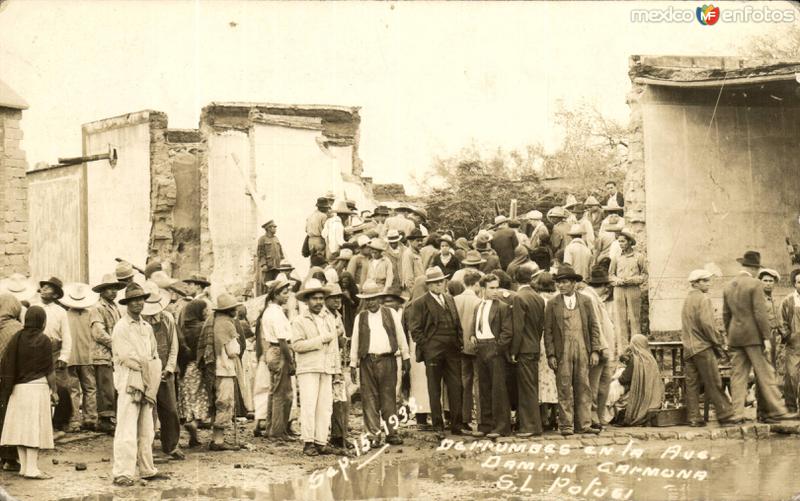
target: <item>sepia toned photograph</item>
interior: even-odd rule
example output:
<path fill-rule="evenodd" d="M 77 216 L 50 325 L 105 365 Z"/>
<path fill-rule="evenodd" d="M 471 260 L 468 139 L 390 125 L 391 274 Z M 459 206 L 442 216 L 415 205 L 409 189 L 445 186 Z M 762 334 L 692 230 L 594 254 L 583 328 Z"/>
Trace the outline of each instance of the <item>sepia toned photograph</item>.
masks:
<path fill-rule="evenodd" d="M 270 500 L 800 501 L 800 95 L 800 3 L 789 1 L 490 1 L 0 0 L 0 501 Z"/>

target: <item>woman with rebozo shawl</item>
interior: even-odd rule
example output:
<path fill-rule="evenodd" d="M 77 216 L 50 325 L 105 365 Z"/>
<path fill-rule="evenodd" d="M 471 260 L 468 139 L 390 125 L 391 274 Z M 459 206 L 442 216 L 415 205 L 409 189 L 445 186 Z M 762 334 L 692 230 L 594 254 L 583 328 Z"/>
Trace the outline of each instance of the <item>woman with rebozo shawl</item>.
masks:
<path fill-rule="evenodd" d="M 16 333 L 20 331 L 23 326 L 19 319 L 21 315 L 22 305 L 16 297 L 9 293 L 0 294 L 0 375 L 2 372 L 2 357 L 8 344 Z M 16 447 L 4 447 L 0 446 L 0 465 L 3 471 L 19 472 L 20 468 Z M 0 432 L 2 429 L 8 401 L 0 401 Z"/>
<path fill-rule="evenodd" d="M 207 305 L 205 301 L 194 299 L 184 309 L 182 315 L 182 329 L 185 345 L 185 349 L 179 362 L 182 379 L 179 388 L 179 404 L 182 417 L 185 421 L 184 426 L 190 437 L 189 448 L 201 446 L 198 436 L 198 425 L 209 420 L 209 398 L 206 387 L 203 383 L 202 375 L 197 363 L 198 355 L 198 343 L 201 336 Z"/>
<path fill-rule="evenodd" d="M 19 474 L 27 479 L 48 479 L 52 477 L 38 469 L 38 449 L 50 449 L 54 447 L 51 414 L 51 402 L 57 403 L 57 395 L 50 339 L 43 332 L 46 321 L 46 313 L 40 306 L 33 306 L 27 311 L 23 328 L 16 333 L 8 343 L 2 359 L 2 379 L 0 385 L 0 401 L 9 401 L 0 439 L 0 446 L 16 446 L 21 467 Z"/>
<path fill-rule="evenodd" d="M 640 334 L 632 336 L 628 353 L 629 358 L 626 369 L 620 377 L 619 382 L 625 386 L 629 385 L 629 389 L 623 424 L 627 426 L 637 426 L 646 425 L 649 411 L 660 409 L 664 394 L 664 385 L 661 379 L 658 365 L 650 350 L 647 338 Z"/>

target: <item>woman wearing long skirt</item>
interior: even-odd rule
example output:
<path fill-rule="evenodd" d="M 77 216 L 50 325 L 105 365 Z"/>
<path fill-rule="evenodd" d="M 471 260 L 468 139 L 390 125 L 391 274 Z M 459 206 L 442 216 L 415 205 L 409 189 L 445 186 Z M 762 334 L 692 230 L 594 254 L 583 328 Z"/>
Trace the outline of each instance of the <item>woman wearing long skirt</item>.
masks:
<path fill-rule="evenodd" d="M 184 427 L 190 436 L 189 447 L 192 448 L 201 445 L 198 438 L 198 425 L 209 420 L 209 398 L 205 387 L 202 381 L 201 373 L 197 365 L 197 347 L 203 324 L 207 303 L 202 300 L 193 300 L 184 309 L 182 315 L 182 329 L 186 346 L 186 351 L 181 363 L 181 371 L 182 377 L 179 389 L 179 406 L 181 415 L 184 420 Z"/>
<path fill-rule="evenodd" d="M 22 306 L 19 300 L 13 295 L 9 293 L 0 294 L 0 358 L 5 351 L 7 345 L 13 338 L 23 327 L 19 320 L 21 316 Z M 0 446 L 0 462 L 2 462 L 2 471 L 16 472 L 20 472 L 20 465 L 18 459 L 16 447 L 4 447 Z M 0 400 L 0 433 L 2 430 L 8 402 L 4 400 Z M 0 359 L 0 376 L 2 373 L 2 362 Z"/>
<path fill-rule="evenodd" d="M 43 332 L 46 321 L 46 313 L 40 306 L 33 306 L 27 311 L 23 328 L 12 338 L 7 347 L 2 360 L 2 381 L 0 385 L 0 400 L 9 401 L 0 439 L 0 446 L 17 446 L 20 465 L 20 475 L 29 479 L 48 479 L 52 477 L 38 469 L 38 449 L 50 449 L 54 447 L 51 417 L 51 402 L 58 402 L 50 340 Z"/>

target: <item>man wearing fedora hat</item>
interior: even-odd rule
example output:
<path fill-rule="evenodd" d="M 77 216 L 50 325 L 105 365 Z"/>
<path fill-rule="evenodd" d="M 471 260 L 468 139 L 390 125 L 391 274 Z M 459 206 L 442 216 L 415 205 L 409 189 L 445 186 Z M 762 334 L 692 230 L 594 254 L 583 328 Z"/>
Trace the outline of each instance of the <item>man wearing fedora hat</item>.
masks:
<path fill-rule="evenodd" d="M 169 299 L 153 281 L 147 281 L 144 286 L 144 290 L 149 294 L 142 312 L 142 318 L 151 325 L 157 345 L 157 352 L 162 365 L 161 381 L 157 395 L 156 408 L 160 425 L 160 439 L 162 452 L 174 459 L 181 460 L 185 458 L 178 446 L 180 435 L 180 422 L 177 409 L 177 400 L 175 386 L 175 376 L 179 343 L 175 320 L 173 316 L 164 309 L 169 303 Z"/>
<path fill-rule="evenodd" d="M 612 259 L 609 269 L 609 277 L 614 290 L 614 302 L 616 313 L 618 338 L 617 343 L 621 346 L 628 346 L 633 335 L 641 334 L 641 326 L 640 319 L 641 311 L 642 285 L 646 283 L 648 276 L 647 268 L 644 256 L 640 253 L 634 250 L 636 239 L 630 232 L 622 230 L 616 239 L 622 252 L 616 259 Z"/>
<path fill-rule="evenodd" d="M 589 379 L 589 368 L 597 365 L 599 360 L 600 342 L 600 328 L 590 300 L 586 295 L 576 293 L 576 284 L 584 279 L 568 266 L 561 266 L 554 277 L 560 293 L 547 303 L 545 309 L 544 335 L 548 366 L 556 372 L 559 404 L 559 428 L 562 435 L 571 435 L 575 433 L 599 433 L 599 429 L 591 427 L 592 417 L 591 409 L 592 401 Z"/>
<path fill-rule="evenodd" d="M 426 270 L 425 280 L 427 285 L 428 292 L 410 305 L 408 319 L 409 333 L 416 343 L 416 360 L 425 362 L 429 396 L 430 400 L 432 425 L 440 433 L 444 431 L 444 422 L 441 403 L 442 383 L 447 384 L 447 390 L 451 420 L 450 425 L 452 433 L 460 435 L 464 432 L 462 413 L 461 356 L 463 348 L 463 333 L 457 309 L 453 297 L 445 293 L 446 285 L 446 277 L 440 268 L 434 266 Z"/>
<path fill-rule="evenodd" d="M 92 335 L 94 342 L 92 356 L 94 373 L 96 385 L 97 407 L 99 419 L 98 430 L 107 433 L 114 433 L 115 402 L 112 361 L 112 333 L 116 324 L 121 317 L 120 312 L 115 301 L 118 291 L 125 286 L 112 274 L 105 274 L 100 283 L 92 288 L 93 292 L 99 293 L 99 300 L 90 310 L 90 322 Z"/>
<path fill-rule="evenodd" d="M 424 238 L 420 230 L 415 228 L 406 237 L 408 245 L 403 252 L 401 266 L 400 265 L 402 290 L 404 297 L 409 298 L 412 290 L 417 279 L 424 275 L 425 268 L 423 266 L 422 258 L 420 252 Z"/>
<path fill-rule="evenodd" d="M 392 286 L 394 282 L 394 268 L 390 259 L 385 255 L 388 245 L 384 239 L 380 238 L 373 238 L 369 244 L 372 258 L 369 263 L 366 280 L 371 280 L 386 290 Z"/>
<path fill-rule="evenodd" d="M 212 439 L 209 445 L 209 450 L 215 451 L 238 450 L 238 447 L 229 445 L 224 442 L 224 432 L 232 424 L 234 416 L 237 374 L 236 365 L 241 349 L 238 333 L 235 322 L 237 308 L 242 304 L 227 292 L 218 296 L 213 318 L 213 345 L 215 357 L 215 374 L 214 387 L 215 397 L 214 406 L 215 410 L 213 426 Z"/>
<path fill-rule="evenodd" d="M 358 253 L 350 259 L 347 265 L 347 271 L 351 274 L 359 288 L 363 286 L 363 284 L 366 280 L 369 269 L 369 264 L 372 253 L 372 250 L 369 244 L 371 240 L 367 235 L 359 235 L 356 240 L 358 248 Z"/>
<path fill-rule="evenodd" d="M 585 224 L 591 225 L 593 238 L 598 235 L 603 220 L 605 216 L 602 207 L 596 197 L 589 195 L 584 203 L 585 211 L 584 216 L 581 221 Z"/>
<path fill-rule="evenodd" d="M 586 233 L 586 229 L 581 224 L 573 224 L 568 233 L 568 235 L 573 238 L 565 248 L 563 262 L 573 267 L 577 273 L 583 276 L 588 276 L 593 258 L 589 245 L 583 238 Z"/>
<path fill-rule="evenodd" d="M 196 300 L 201 300 L 207 303 L 209 310 L 211 310 L 216 306 L 209 293 L 208 289 L 211 285 L 205 276 L 200 274 L 199 272 L 195 272 L 182 281 L 188 286 L 190 296 Z"/>
<path fill-rule="evenodd" d="M 384 291 L 379 285 L 368 281 L 358 296 L 364 303 L 364 309 L 356 316 L 350 351 L 351 377 L 354 381 L 358 369 L 364 413 L 365 426 L 369 434 L 372 445 L 377 446 L 381 436 L 380 418 L 387 423 L 386 442 L 393 445 L 403 444 L 397 433 L 397 427 L 391 425 L 390 417 L 397 415 L 396 389 L 397 385 L 397 354 L 401 354 L 403 371 L 407 372 L 410 367 L 410 358 L 406 339 L 399 315 L 381 304 Z"/>
<path fill-rule="evenodd" d="M 764 404 L 763 414 L 768 422 L 779 420 L 797 418 L 797 413 L 789 413 L 780 396 L 774 373 L 765 355 L 765 351 L 770 352 L 771 332 L 762 283 L 752 276 L 760 267 L 760 253 L 753 251 L 747 251 L 742 258 L 736 260 L 743 266 L 739 274 L 723 288 L 723 321 L 728 334 L 728 344 L 730 348 L 732 369 L 731 388 L 735 422 L 743 421 L 744 408 L 749 374 L 752 367 Z"/>
<path fill-rule="evenodd" d="M 94 344 L 91 328 L 89 308 L 93 306 L 99 298 L 98 294 L 93 292 L 87 284 L 79 283 L 69 283 L 64 286 L 64 295 L 60 300 L 61 305 L 68 308 L 67 314 L 72 342 L 72 347 L 68 370 L 70 383 L 70 394 L 72 406 L 72 411 L 67 431 L 73 433 L 78 432 L 82 429 L 95 430 L 97 425 L 96 386 L 92 355 Z"/>
<path fill-rule="evenodd" d="M 153 410 L 160 381 L 161 363 L 158 357 L 157 345 L 151 326 L 141 316 L 145 300 L 149 296 L 137 283 L 129 283 L 120 302 L 126 309 L 126 313 L 115 325 L 112 335 L 112 349 L 114 364 L 114 382 L 118 394 L 114 446 L 113 476 L 115 485 L 134 486 L 134 477 L 137 466 L 141 477 L 147 479 L 165 478 L 154 466 L 152 451 L 154 436 Z"/>
<path fill-rule="evenodd" d="M 305 229 L 307 237 L 308 243 L 309 256 L 318 255 L 324 256 L 326 244 L 322 233 L 326 222 L 328 218 L 331 207 L 331 202 L 323 197 L 317 198 L 316 208 L 307 219 Z"/>
<path fill-rule="evenodd" d="M 508 265 L 514 258 L 514 252 L 519 242 L 515 230 L 509 227 L 509 221 L 507 217 L 499 214 L 494 221 L 495 230 L 492 236 L 490 244 L 497 254 L 500 261 L 500 265 L 503 270 L 507 269 Z"/>
<path fill-rule="evenodd" d="M 687 413 L 690 426 L 706 426 L 700 415 L 699 399 L 700 389 L 704 388 L 705 399 L 713 403 L 718 421 L 722 424 L 729 422 L 735 415 L 724 390 L 719 371 L 717 354 L 724 351 L 724 340 L 715 326 L 714 309 L 708 294 L 713 274 L 703 269 L 692 270 L 688 278 L 691 288 L 683 304 L 681 315 L 682 326 L 681 339 L 684 350 Z"/>
<path fill-rule="evenodd" d="M 333 453 L 328 444 L 329 430 L 332 413 L 332 377 L 341 368 L 337 366 L 340 358 L 337 333 L 332 317 L 323 314 L 324 301 L 330 291 L 319 281 L 312 278 L 305 283 L 304 288 L 297 293 L 297 299 L 307 303 L 306 310 L 292 320 L 292 332 L 291 343 L 296 356 L 296 372 L 297 382 L 300 392 L 301 438 L 304 443 L 303 454 L 310 456 Z"/>
<path fill-rule="evenodd" d="M 467 272 L 471 270 L 476 271 L 481 277 L 484 273 L 479 268 L 487 262 L 477 250 L 470 250 L 465 253 L 465 257 L 461 262 L 462 268 L 455 272 L 450 279 L 450 281 L 464 282 L 464 277 Z"/>
<path fill-rule="evenodd" d="M 592 428 L 602 430 L 604 425 L 604 415 L 611 382 L 613 374 L 613 362 L 617 360 L 616 331 L 613 321 L 613 298 L 607 271 L 603 266 L 596 266 L 592 268 L 590 277 L 586 281 L 586 286 L 579 291 L 591 299 L 593 308 L 600 328 L 600 346 L 598 363 L 589 369 L 589 376 L 592 399 Z"/>
<path fill-rule="evenodd" d="M 278 272 L 275 268 L 277 268 L 284 257 L 282 246 L 276 235 L 277 226 L 274 220 L 270 219 L 262 225 L 265 233 L 259 237 L 257 244 L 256 257 L 256 268 L 255 273 L 256 295 L 259 296 L 266 292 L 266 282 L 273 280 Z"/>
<path fill-rule="evenodd" d="M 386 221 L 389 216 L 389 210 L 386 206 L 380 205 L 373 211 L 372 221 L 374 226 L 369 232 L 380 238 L 384 238 L 387 232 Z"/>

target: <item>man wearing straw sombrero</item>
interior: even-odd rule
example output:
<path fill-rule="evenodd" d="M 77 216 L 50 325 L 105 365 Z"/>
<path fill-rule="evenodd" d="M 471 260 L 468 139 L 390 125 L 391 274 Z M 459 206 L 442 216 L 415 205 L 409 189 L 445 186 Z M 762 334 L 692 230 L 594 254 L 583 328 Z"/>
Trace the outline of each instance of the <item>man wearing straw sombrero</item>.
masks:
<path fill-rule="evenodd" d="M 115 413 L 114 391 L 112 360 L 112 333 L 115 325 L 121 316 L 115 301 L 118 291 L 124 288 L 124 284 L 118 281 L 112 273 L 103 276 L 102 281 L 91 289 L 99 295 L 99 300 L 90 310 L 90 323 L 94 344 L 92 354 L 92 361 L 96 386 L 97 408 L 99 419 L 98 430 L 107 433 L 113 433 L 115 427 L 114 423 Z"/>
<path fill-rule="evenodd" d="M 144 290 L 150 295 L 145 301 L 141 316 L 151 325 L 157 344 L 157 353 L 162 364 L 161 381 L 158 390 L 156 408 L 160 425 L 160 439 L 162 452 L 174 459 L 179 460 L 186 459 L 178 446 L 180 434 L 180 422 L 177 409 L 177 402 L 175 380 L 179 342 L 174 317 L 164 309 L 169 305 L 170 299 L 158 286 L 154 281 L 148 280 L 144 286 Z"/>
<path fill-rule="evenodd" d="M 77 283 L 69 283 L 64 286 L 64 296 L 60 299 L 60 303 L 69 309 L 67 313 L 72 341 L 71 356 L 68 369 L 70 380 L 70 394 L 72 405 L 72 411 L 67 431 L 73 433 L 85 429 L 94 431 L 97 425 L 96 386 L 93 362 L 94 341 L 91 330 L 90 309 L 99 300 L 99 295 L 91 290 L 89 284 Z"/>
<path fill-rule="evenodd" d="M 315 279 L 309 279 L 297 294 L 297 299 L 308 303 L 305 311 L 293 319 L 291 344 L 296 356 L 296 368 L 297 384 L 300 390 L 301 438 L 304 443 L 303 453 L 308 456 L 334 453 L 328 445 L 329 430 L 332 412 L 332 376 L 336 373 L 339 356 L 338 340 L 331 316 L 325 317 L 322 313 L 324 302 L 330 291 Z"/>

